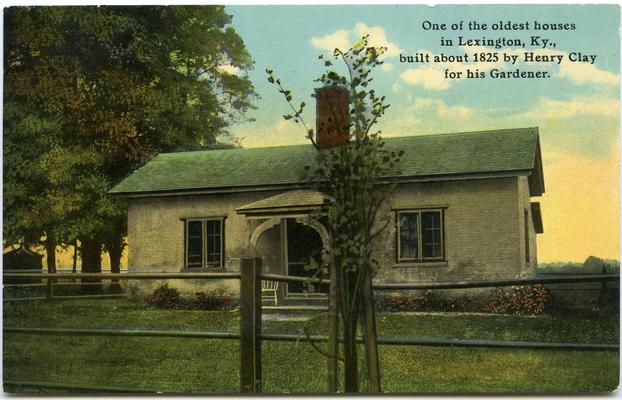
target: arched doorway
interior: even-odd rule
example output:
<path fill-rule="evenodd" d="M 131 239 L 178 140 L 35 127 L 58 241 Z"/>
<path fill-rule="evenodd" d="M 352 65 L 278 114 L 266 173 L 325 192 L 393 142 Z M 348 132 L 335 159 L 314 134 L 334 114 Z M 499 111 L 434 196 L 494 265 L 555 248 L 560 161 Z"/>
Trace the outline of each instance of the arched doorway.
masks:
<path fill-rule="evenodd" d="M 258 225 L 252 233 L 250 241 L 264 261 L 264 272 L 304 277 L 317 276 L 317 270 L 308 267 L 313 259 L 319 265 L 322 261 L 322 251 L 328 247 L 328 235 L 326 230 L 320 222 L 307 216 L 298 217 L 273 217 Z M 279 298 L 306 298 L 320 296 L 327 292 L 327 285 L 320 286 L 316 285 L 312 287 L 303 283 L 289 283 L 279 285 Z M 322 277 L 328 279 L 327 275 Z"/>
<path fill-rule="evenodd" d="M 321 235 L 317 230 L 310 226 L 297 221 L 296 219 L 286 218 L 287 267 L 286 272 L 289 275 L 306 277 L 317 276 L 317 271 L 308 267 L 314 259 L 318 266 L 322 261 L 322 255 L 323 243 Z M 288 283 L 286 289 L 286 294 L 289 296 L 308 295 L 310 288 L 302 283 Z M 314 286 L 311 293 L 327 293 L 327 286 L 320 287 Z"/>

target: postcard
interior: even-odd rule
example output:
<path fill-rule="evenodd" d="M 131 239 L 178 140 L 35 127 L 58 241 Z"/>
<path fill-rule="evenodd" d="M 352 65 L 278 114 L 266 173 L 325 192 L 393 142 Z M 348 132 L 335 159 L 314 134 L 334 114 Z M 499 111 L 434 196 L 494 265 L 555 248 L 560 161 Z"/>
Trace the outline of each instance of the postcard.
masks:
<path fill-rule="evenodd" d="M 3 389 L 12 393 L 337 394 L 608 393 L 619 385 L 620 155 L 620 6 L 611 4 L 203 5 L 12 6 L 4 8 L 3 188 Z"/>

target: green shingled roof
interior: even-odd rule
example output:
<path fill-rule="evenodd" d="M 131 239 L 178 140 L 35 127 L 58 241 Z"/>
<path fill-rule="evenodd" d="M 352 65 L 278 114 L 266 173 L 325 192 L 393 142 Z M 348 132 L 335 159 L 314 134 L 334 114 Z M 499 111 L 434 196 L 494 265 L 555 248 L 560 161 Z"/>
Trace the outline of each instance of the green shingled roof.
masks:
<path fill-rule="evenodd" d="M 315 150 L 310 144 L 278 147 L 216 150 L 159 154 L 127 177 L 111 190 L 111 194 L 132 194 L 257 186 L 296 184 L 303 182 L 304 166 L 315 163 Z M 534 171 L 538 182 L 542 179 L 538 132 L 538 128 L 523 128 L 502 130 L 386 138 L 386 149 L 395 151 L 404 150 L 405 154 L 402 159 L 400 177 L 432 177 L 441 175 L 482 174 L 516 171 Z M 540 189 L 534 191 L 542 193 L 543 187 L 543 180 Z"/>

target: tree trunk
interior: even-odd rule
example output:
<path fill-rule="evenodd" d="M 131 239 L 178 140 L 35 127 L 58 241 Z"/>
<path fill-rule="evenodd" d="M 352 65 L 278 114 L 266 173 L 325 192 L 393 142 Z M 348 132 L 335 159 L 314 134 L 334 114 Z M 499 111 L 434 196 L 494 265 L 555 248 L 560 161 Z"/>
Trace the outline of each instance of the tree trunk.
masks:
<path fill-rule="evenodd" d="M 100 242 L 95 239 L 89 238 L 82 238 L 81 241 L 82 269 L 82 273 L 86 273 L 90 272 L 101 273 L 101 257 L 102 247 Z M 101 278 L 91 278 L 82 278 L 82 282 L 87 284 L 81 286 L 83 293 L 96 293 L 101 292 Z"/>
<path fill-rule="evenodd" d="M 334 263 L 330 268 L 329 304 L 328 321 L 328 336 L 327 353 L 329 356 L 327 359 L 328 385 L 328 392 L 333 393 L 337 393 L 339 389 L 339 380 L 338 376 L 339 372 L 338 363 L 339 351 L 338 330 L 339 332 L 338 293 L 338 284 L 337 280 L 339 275 L 337 271 L 337 267 L 338 263 Z"/>
<path fill-rule="evenodd" d="M 45 247 L 47 256 L 47 265 L 48 273 L 56 273 L 56 241 L 54 237 L 48 232 L 46 235 Z M 53 295 L 53 289 L 54 281 L 51 279 L 47 279 L 47 293 L 46 298 L 51 299 Z"/>
<path fill-rule="evenodd" d="M 77 239 L 74 239 L 73 243 L 74 249 L 73 256 L 72 269 L 72 273 L 74 273 L 74 275 L 77 271 L 77 267 L 78 249 L 78 243 Z M 77 281 L 74 277 L 71 281 L 75 283 Z"/>
<path fill-rule="evenodd" d="M 381 392 L 381 383 L 379 359 L 375 314 L 375 306 L 373 298 L 373 290 L 371 274 L 367 273 L 363 282 L 362 304 L 361 317 L 361 326 L 363 334 L 368 388 L 368 392 L 377 393 Z"/>
<path fill-rule="evenodd" d="M 48 233 L 45 243 L 45 247 L 47 255 L 47 265 L 48 273 L 56 273 L 56 240 L 52 235 Z"/>
<path fill-rule="evenodd" d="M 120 273 L 120 265 L 124 244 L 123 238 L 120 237 L 115 240 L 109 242 L 106 245 L 109 257 L 111 269 L 111 273 L 116 274 Z M 118 278 L 111 278 L 111 292 L 116 293 L 120 293 L 122 290 Z"/>
<path fill-rule="evenodd" d="M 73 243 L 74 249 L 73 258 L 72 269 L 72 273 L 76 273 L 77 271 L 77 266 L 78 248 L 78 242 L 76 238 Z"/>
<path fill-rule="evenodd" d="M 344 388 L 346 393 L 355 393 L 359 392 L 358 365 L 357 346 L 356 342 L 357 320 L 356 316 L 353 316 L 350 321 L 344 321 L 344 383 L 345 387 Z"/>

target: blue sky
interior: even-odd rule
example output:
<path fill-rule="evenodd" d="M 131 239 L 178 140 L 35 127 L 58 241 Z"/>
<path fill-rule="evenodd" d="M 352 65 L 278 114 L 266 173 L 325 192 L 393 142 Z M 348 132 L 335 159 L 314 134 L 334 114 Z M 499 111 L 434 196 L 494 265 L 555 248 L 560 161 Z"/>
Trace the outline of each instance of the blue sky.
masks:
<path fill-rule="evenodd" d="M 310 106 L 306 118 L 313 125 L 313 79 L 322 73 L 324 68 L 317 58 L 336 46 L 347 48 L 360 34 L 369 33 L 372 43 L 389 47 L 384 68 L 375 72 L 375 89 L 386 97 L 391 106 L 379 126 L 385 137 L 489 129 L 535 126 L 540 128 L 547 192 L 542 200 L 546 232 L 539 241 L 540 259 L 582 259 L 591 254 L 615 258 L 619 256 L 619 108 L 620 99 L 619 7 L 612 5 L 440 5 L 433 7 L 421 5 L 265 6 L 226 6 L 227 11 L 233 15 L 233 23 L 257 64 L 249 75 L 261 97 L 252 115 L 257 122 L 236 125 L 230 130 L 247 147 L 305 143 L 304 132 L 297 125 L 282 120 L 281 115 L 288 111 L 286 102 L 266 80 L 265 68 L 271 68 L 293 92 L 296 101 L 305 100 Z M 565 55 L 561 65 L 545 63 L 510 67 L 499 64 L 444 65 L 399 63 L 399 54 L 410 55 L 422 50 L 435 54 L 464 54 L 465 48 L 440 46 L 440 36 L 456 39 L 458 35 L 475 38 L 504 36 L 528 41 L 531 34 L 551 39 L 557 46 L 551 49 L 506 49 L 477 48 L 472 50 L 506 52 L 521 56 L 526 51 L 534 50 L 539 54 Z M 570 31 L 424 31 L 421 24 L 425 21 L 448 24 L 471 20 L 491 24 L 501 21 L 555 23 L 574 23 L 577 29 Z M 447 81 L 443 76 L 446 67 L 460 71 L 466 68 L 546 70 L 554 76 L 549 79 L 466 79 Z M 569 62 L 566 58 L 571 51 L 597 56 L 594 64 Z M 586 241 L 576 234 L 593 228 L 593 237 Z"/>
<path fill-rule="evenodd" d="M 357 32 L 381 30 L 381 43 L 391 43 L 397 50 L 385 61 L 393 66 L 392 71 L 380 71 L 376 74 L 377 88 L 385 94 L 392 107 L 382 127 L 388 136 L 396 134 L 417 134 L 452 130 L 456 124 L 428 126 L 422 123 L 405 126 L 398 125 L 394 114 L 403 115 L 414 98 L 433 98 L 444 103 L 426 107 L 418 105 L 416 114 L 431 113 L 438 115 L 438 107 L 464 107 L 493 117 L 525 114 L 534 108 L 534 99 L 569 100 L 576 96 L 586 97 L 606 95 L 613 98 L 618 98 L 618 86 L 613 79 L 610 84 L 578 83 L 567 77 L 531 81 L 527 80 L 459 80 L 442 89 L 406 82 L 401 74 L 410 69 L 417 69 L 423 65 L 398 63 L 396 55 L 400 53 L 410 55 L 423 49 L 436 53 L 462 54 L 463 50 L 456 48 L 442 48 L 439 44 L 439 36 L 456 37 L 456 32 L 423 31 L 421 24 L 426 20 L 441 23 L 474 20 L 491 23 L 510 20 L 520 22 L 538 20 L 544 22 L 574 22 L 577 30 L 560 32 L 505 32 L 506 36 L 527 39 L 532 33 L 549 37 L 558 44 L 556 51 L 577 51 L 586 54 L 596 54 L 598 58 L 593 68 L 602 75 L 608 73 L 619 76 L 618 8 L 614 6 L 550 5 L 524 5 L 502 6 L 480 5 L 442 5 L 434 7 L 414 5 L 369 6 L 230 6 L 226 8 L 233 16 L 233 23 L 243 38 L 256 63 L 256 69 L 249 74 L 262 98 L 257 104 L 259 108 L 253 115 L 260 126 L 277 122 L 279 115 L 286 111 L 285 105 L 275 90 L 266 82 L 264 69 L 273 69 L 301 100 L 308 100 L 314 86 L 313 80 L 324 70 L 316 56 L 329 51 L 318 47 L 317 41 L 323 38 L 330 44 L 328 37 L 349 31 L 348 38 L 354 40 Z M 261 136 L 268 131 L 257 130 L 257 126 L 242 126 L 234 128 L 234 133 L 246 137 L 246 146 L 281 144 L 279 140 Z M 459 34 L 471 37 L 497 37 L 503 33 L 493 31 L 475 32 L 464 30 Z M 483 118 L 469 129 L 498 128 L 497 124 L 489 125 Z M 469 113 L 467 109 L 448 108 L 445 114 L 455 112 Z M 288 143 L 295 139 L 282 137 Z M 579 63 L 566 63 L 570 68 Z M 552 67 L 554 73 L 560 67 Z"/>

